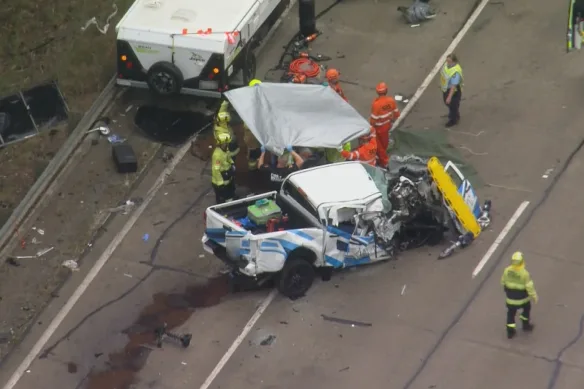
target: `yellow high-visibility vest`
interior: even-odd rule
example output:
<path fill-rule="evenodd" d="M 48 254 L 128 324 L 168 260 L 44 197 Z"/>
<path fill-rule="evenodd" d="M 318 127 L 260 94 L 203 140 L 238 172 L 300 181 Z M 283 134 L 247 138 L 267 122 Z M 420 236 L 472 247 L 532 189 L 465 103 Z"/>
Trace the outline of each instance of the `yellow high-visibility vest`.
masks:
<path fill-rule="evenodd" d="M 459 85 L 461 92 L 463 87 L 463 74 L 461 66 L 457 64 L 451 67 L 445 64 L 440 74 L 440 85 L 442 92 L 446 92 L 448 89 L 448 85 L 450 80 L 454 75 L 458 73 L 461 79 Z"/>

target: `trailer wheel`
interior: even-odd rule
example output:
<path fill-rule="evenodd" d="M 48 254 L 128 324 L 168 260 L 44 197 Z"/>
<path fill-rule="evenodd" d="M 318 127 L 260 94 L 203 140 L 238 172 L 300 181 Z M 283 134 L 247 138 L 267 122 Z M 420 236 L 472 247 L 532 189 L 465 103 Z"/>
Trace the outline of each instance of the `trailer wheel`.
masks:
<path fill-rule="evenodd" d="M 151 66 L 147 74 L 147 82 L 151 90 L 160 95 L 166 96 L 178 93 L 180 92 L 184 79 L 181 71 L 173 64 L 169 62 L 158 62 Z"/>
<path fill-rule="evenodd" d="M 311 263 L 302 258 L 292 258 L 287 260 L 278 280 L 278 290 L 285 296 L 294 299 L 301 297 L 309 290 L 313 283 L 315 278 L 315 271 Z"/>

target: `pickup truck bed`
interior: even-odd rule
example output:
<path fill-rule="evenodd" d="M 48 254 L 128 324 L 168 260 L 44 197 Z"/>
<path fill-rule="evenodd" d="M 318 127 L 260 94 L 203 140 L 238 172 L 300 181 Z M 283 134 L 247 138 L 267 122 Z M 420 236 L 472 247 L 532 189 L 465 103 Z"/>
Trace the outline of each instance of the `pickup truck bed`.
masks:
<path fill-rule="evenodd" d="M 210 207 L 208 211 L 212 211 L 226 219 L 230 222 L 244 230 L 248 231 L 255 235 L 267 233 L 267 225 L 256 225 L 247 218 L 248 207 L 252 205 L 261 198 L 265 199 L 274 200 L 281 209 L 283 216 L 287 216 L 288 222 L 284 225 L 280 225 L 279 228 L 288 229 L 297 229 L 311 227 L 309 224 L 295 213 L 291 211 L 291 207 L 275 192 L 271 192 L 260 197 L 254 196 L 248 199 L 244 199 L 240 202 L 220 204 Z"/>

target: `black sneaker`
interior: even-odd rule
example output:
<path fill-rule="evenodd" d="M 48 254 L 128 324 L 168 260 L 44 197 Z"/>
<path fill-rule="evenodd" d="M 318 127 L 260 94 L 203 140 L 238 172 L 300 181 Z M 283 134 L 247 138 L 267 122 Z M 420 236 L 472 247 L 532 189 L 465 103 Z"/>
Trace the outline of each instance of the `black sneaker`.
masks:
<path fill-rule="evenodd" d="M 448 121 L 445 126 L 448 128 L 455 126 L 458 123 L 454 121 Z"/>
<path fill-rule="evenodd" d="M 534 329 L 535 325 L 528 322 L 524 322 L 522 326 L 523 331 L 528 332 L 532 332 Z"/>

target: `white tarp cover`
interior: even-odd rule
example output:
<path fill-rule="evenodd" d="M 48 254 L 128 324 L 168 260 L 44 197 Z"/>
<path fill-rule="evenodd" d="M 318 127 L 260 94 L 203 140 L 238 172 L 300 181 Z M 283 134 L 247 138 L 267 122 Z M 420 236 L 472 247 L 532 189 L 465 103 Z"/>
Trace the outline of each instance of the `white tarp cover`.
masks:
<path fill-rule="evenodd" d="M 244 87 L 225 92 L 225 95 L 235 110 L 258 140 L 262 144 L 270 151 L 278 155 L 282 155 L 287 145 L 298 147 L 331 148 L 339 148 L 345 143 L 355 139 L 369 131 L 369 124 L 351 105 L 346 102 L 330 87 L 321 85 L 294 84 L 288 83 L 272 83 L 264 82 L 251 87 Z"/>

